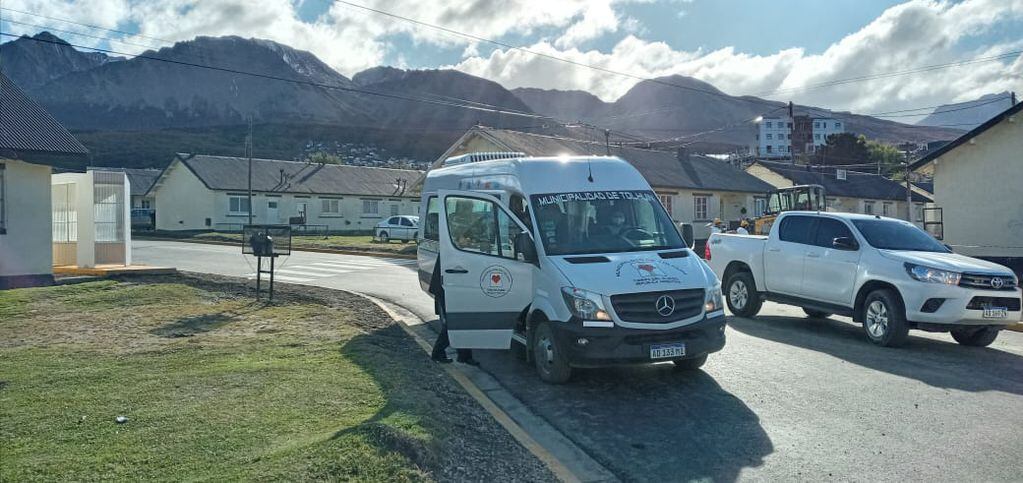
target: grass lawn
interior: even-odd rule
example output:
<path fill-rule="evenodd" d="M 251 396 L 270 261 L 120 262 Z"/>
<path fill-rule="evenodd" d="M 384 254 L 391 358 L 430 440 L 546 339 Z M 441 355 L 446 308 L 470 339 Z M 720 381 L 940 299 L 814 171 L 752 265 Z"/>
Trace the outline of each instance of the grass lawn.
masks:
<path fill-rule="evenodd" d="M 416 254 L 416 243 L 404 243 L 397 241 L 393 241 L 386 243 L 377 242 L 369 235 L 329 235 L 325 237 L 321 235 L 293 235 L 292 242 L 292 248 L 316 248 L 409 254 Z M 147 236 L 167 237 L 198 240 L 225 241 L 241 241 L 241 235 L 236 233 L 206 232 L 145 232 L 139 233 L 138 237 L 143 238 Z"/>
<path fill-rule="evenodd" d="M 359 298 L 334 292 L 321 299 L 283 292 L 274 306 L 256 302 L 235 281 L 179 276 L 135 281 L 101 281 L 55 287 L 0 291 L 0 481 L 117 479 L 122 480 L 227 480 L 250 479 L 408 481 L 453 478 L 450 461 L 463 451 L 449 442 L 453 439 L 475 445 L 503 445 L 494 458 L 506 458 L 536 473 L 526 478 L 549 478 L 535 460 L 499 433 L 475 444 L 458 422 L 477 427 L 497 426 L 438 370 L 380 310 Z M 467 463 L 464 472 L 484 471 Z M 114 421 L 119 415 L 129 418 L 123 425 Z"/>

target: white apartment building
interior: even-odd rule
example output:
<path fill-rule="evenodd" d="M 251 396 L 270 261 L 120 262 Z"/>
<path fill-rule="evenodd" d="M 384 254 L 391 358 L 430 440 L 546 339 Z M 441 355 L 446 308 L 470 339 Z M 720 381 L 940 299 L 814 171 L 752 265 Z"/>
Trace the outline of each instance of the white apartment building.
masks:
<path fill-rule="evenodd" d="M 752 149 L 760 159 L 779 159 L 792 158 L 794 150 L 793 145 L 793 138 L 806 140 L 806 151 L 825 144 L 827 136 L 844 132 L 844 122 L 833 118 L 808 118 L 804 116 L 796 116 L 796 120 L 789 116 L 777 117 L 770 117 L 764 116 L 757 123 L 756 142 Z M 801 126 L 807 126 L 812 132 L 800 132 Z M 801 148 L 794 151 L 800 153 Z"/>

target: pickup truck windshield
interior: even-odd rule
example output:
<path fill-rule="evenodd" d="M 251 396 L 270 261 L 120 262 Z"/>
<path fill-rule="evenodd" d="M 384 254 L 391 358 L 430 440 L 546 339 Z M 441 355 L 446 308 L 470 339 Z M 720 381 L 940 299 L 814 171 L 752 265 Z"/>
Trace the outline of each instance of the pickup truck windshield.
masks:
<path fill-rule="evenodd" d="M 948 253 L 949 249 L 926 232 L 909 223 L 891 220 L 863 219 L 856 219 L 851 221 L 871 246 L 881 249 L 904 251 L 918 251 Z"/>
<path fill-rule="evenodd" d="M 684 244 L 678 232 L 654 193 L 649 191 L 592 191 L 588 192 L 570 192 L 533 195 L 531 199 L 537 223 L 537 234 L 540 238 L 548 255 L 567 255 L 684 248 Z"/>

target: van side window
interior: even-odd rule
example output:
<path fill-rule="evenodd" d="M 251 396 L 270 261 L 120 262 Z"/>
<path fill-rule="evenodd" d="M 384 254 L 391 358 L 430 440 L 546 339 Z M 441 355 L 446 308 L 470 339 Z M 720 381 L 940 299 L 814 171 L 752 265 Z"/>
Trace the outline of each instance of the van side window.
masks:
<path fill-rule="evenodd" d="M 445 205 L 449 234 L 455 248 L 465 251 L 515 259 L 514 248 L 514 239 L 522 231 L 511 217 L 497 207 L 495 203 L 485 200 L 452 196 L 447 198 Z"/>
<path fill-rule="evenodd" d="M 827 218 L 820 218 L 816 238 L 816 245 L 827 248 L 832 248 L 834 239 L 842 237 L 849 238 L 854 238 L 851 232 L 845 224 L 838 220 Z"/>
<path fill-rule="evenodd" d="M 781 241 L 804 244 L 813 244 L 815 239 L 816 234 L 817 218 L 806 216 L 790 216 L 783 219 L 779 229 L 779 237 Z"/>
<path fill-rule="evenodd" d="M 438 199 L 435 195 L 428 198 L 426 218 L 423 233 L 423 237 L 428 240 L 439 241 L 439 218 L 440 204 Z"/>

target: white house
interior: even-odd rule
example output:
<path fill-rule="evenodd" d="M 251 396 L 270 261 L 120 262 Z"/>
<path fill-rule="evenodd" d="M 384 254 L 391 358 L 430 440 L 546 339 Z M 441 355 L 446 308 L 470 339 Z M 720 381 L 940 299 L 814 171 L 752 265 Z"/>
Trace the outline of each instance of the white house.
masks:
<path fill-rule="evenodd" d="M 800 185 L 818 184 L 824 186 L 829 211 L 872 214 L 906 219 L 906 187 L 902 184 L 879 175 L 845 170 L 838 166 L 813 166 L 764 161 L 757 161 L 746 169 L 748 173 L 778 188 Z M 922 225 L 924 208 L 931 199 L 912 191 L 913 222 Z"/>
<path fill-rule="evenodd" d="M 933 177 L 934 206 L 941 211 L 932 221 L 945 242 L 963 254 L 993 259 L 1013 266 L 1017 272 L 1023 272 L 1023 114 L 1023 104 L 1017 104 L 950 143 L 926 155 L 911 166 L 917 172 Z"/>
<path fill-rule="evenodd" d="M 53 280 L 51 238 L 51 167 L 38 160 L 56 161 L 83 160 L 88 151 L 53 118 L 25 95 L 4 75 L 0 72 L 0 289 L 51 284 Z"/>
<path fill-rule="evenodd" d="M 706 225 L 715 218 L 735 221 L 742 217 L 754 217 L 759 206 L 762 211 L 767 192 L 774 187 L 720 160 L 704 156 L 687 154 L 683 151 L 675 152 L 658 151 L 628 147 L 610 146 L 602 143 L 506 130 L 478 127 L 468 131 L 458 140 L 433 164 L 434 168 L 442 166 L 445 159 L 462 154 L 478 152 L 520 152 L 532 156 L 583 155 L 615 155 L 631 163 L 648 181 L 675 222 L 694 223 L 696 240 L 709 238 L 709 229 Z"/>
<path fill-rule="evenodd" d="M 409 187 L 422 175 L 422 171 L 263 159 L 252 159 L 252 224 L 281 224 L 320 225 L 333 232 L 352 232 L 369 231 L 384 217 L 401 214 L 418 214 L 419 198 Z M 248 158 L 184 154 L 178 154 L 157 178 L 149 192 L 158 208 L 156 212 L 156 229 L 161 230 L 236 230 L 249 222 L 248 171 Z"/>

